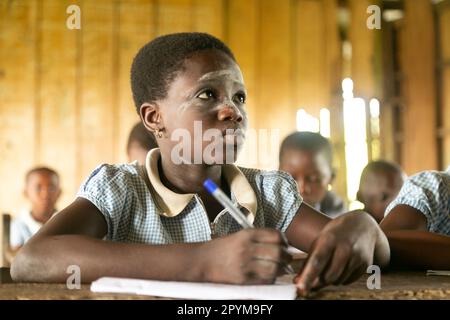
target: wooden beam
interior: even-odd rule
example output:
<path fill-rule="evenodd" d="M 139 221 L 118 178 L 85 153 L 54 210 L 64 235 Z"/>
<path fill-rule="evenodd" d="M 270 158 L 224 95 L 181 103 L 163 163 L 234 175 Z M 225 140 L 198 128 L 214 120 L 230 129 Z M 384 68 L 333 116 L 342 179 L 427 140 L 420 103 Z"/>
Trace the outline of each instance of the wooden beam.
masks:
<path fill-rule="evenodd" d="M 432 6 L 429 0 L 405 0 L 405 11 L 403 37 L 402 64 L 405 77 L 404 82 L 405 107 L 403 115 L 403 131 L 402 166 L 408 175 L 423 170 L 437 169 L 438 160 L 437 155 L 436 120 L 436 95 L 435 72 L 435 53 L 434 28 Z"/>
<path fill-rule="evenodd" d="M 38 146 L 40 150 L 37 163 L 54 168 L 61 176 L 62 197 L 59 201 L 59 207 L 64 207 L 70 203 L 79 187 L 76 175 L 76 146 L 74 142 L 76 138 L 76 103 L 77 49 L 77 38 L 82 33 L 78 29 L 71 30 L 66 27 L 66 20 L 69 15 L 65 13 L 68 6 L 75 3 L 73 1 L 65 0 L 63 1 L 43 1 L 40 50 L 40 67 L 38 76 L 40 84 L 37 90 L 37 97 L 40 108 L 39 125 L 40 129 L 38 133 L 41 142 Z"/>
<path fill-rule="evenodd" d="M 117 124 L 118 138 L 116 142 L 116 154 L 115 159 L 119 162 L 127 162 L 126 149 L 127 139 L 133 125 L 140 120 L 133 101 L 130 82 L 130 73 L 132 61 L 139 49 L 156 36 L 157 22 L 155 18 L 155 4 L 151 1 L 143 0 L 120 1 L 119 13 L 118 48 L 118 99 L 119 103 L 118 108 L 119 120 Z"/>
<path fill-rule="evenodd" d="M 394 135 L 394 113 L 393 111 L 397 94 L 395 82 L 396 84 L 394 65 L 394 59 L 395 59 L 393 46 L 395 41 L 394 36 L 395 25 L 391 22 L 383 24 L 383 30 L 382 28 L 383 36 L 383 70 L 384 84 L 383 91 L 382 108 L 380 112 L 380 129 L 381 153 L 380 151 L 381 158 L 391 161 L 396 161 L 395 156 L 395 145 L 393 137 Z"/>
<path fill-rule="evenodd" d="M 442 69 L 440 70 L 441 78 L 441 108 L 440 112 L 441 120 L 440 118 L 442 135 L 441 152 L 442 157 L 441 162 L 443 166 L 441 169 L 444 169 L 450 165 L 450 62 L 450 37 L 450 1 L 446 1 L 448 5 L 440 7 L 438 12 L 439 14 L 439 19 L 438 23 L 440 38 L 440 53 L 439 55 L 442 61 L 447 62 L 447 64 L 442 65 Z"/>
<path fill-rule="evenodd" d="M 323 1 L 299 0 L 294 8 L 295 12 L 294 29 L 293 27 L 294 39 L 294 70 L 293 79 L 295 86 L 293 92 L 295 109 L 302 108 L 311 114 L 318 118 L 320 109 L 324 107 L 328 107 L 330 100 L 330 92 L 328 84 L 326 57 L 325 24 L 324 7 Z"/>
<path fill-rule="evenodd" d="M 114 65 L 116 61 L 114 57 L 114 43 L 116 34 L 114 24 L 118 23 L 114 20 L 116 7 L 114 2 L 103 0 L 93 2 L 84 0 L 81 7 L 82 13 L 82 23 L 81 30 L 82 36 L 79 50 L 81 50 L 80 60 L 81 94 L 78 119 L 79 146 L 77 157 L 79 184 L 90 174 L 95 167 L 102 163 L 114 163 L 114 144 L 115 132 L 114 126 L 118 111 L 118 103 L 114 98 L 117 79 L 117 66 Z"/>
<path fill-rule="evenodd" d="M 295 119 L 295 106 L 292 99 L 292 89 L 290 85 L 293 70 L 292 59 L 292 42 L 289 34 L 292 30 L 290 10 L 290 0 L 271 1 L 273 0 L 260 0 L 259 5 L 258 46 L 258 58 L 257 75 L 258 91 L 257 95 L 258 117 L 258 129 L 279 130 L 280 140 L 296 128 Z M 260 167 L 267 169 L 276 169 L 278 166 L 278 156 L 279 146 L 262 140 L 258 141 L 262 151 L 264 147 L 270 146 L 263 159 L 261 159 Z"/>
<path fill-rule="evenodd" d="M 379 30 L 367 28 L 367 19 L 369 15 L 367 11 L 368 6 L 379 3 L 377 1 L 367 0 L 350 0 L 349 5 L 351 13 L 351 21 L 349 33 L 352 48 L 351 76 L 354 83 L 354 95 L 363 98 L 367 104 L 369 100 L 374 97 L 377 91 L 375 77 L 375 44 L 376 34 L 380 32 Z"/>
<path fill-rule="evenodd" d="M 256 102 L 258 89 L 257 84 L 257 68 L 258 46 L 257 42 L 258 12 L 258 0 L 248 0 L 244 1 L 238 0 L 227 0 L 228 7 L 227 10 L 224 33 L 227 38 L 227 43 L 233 52 L 242 71 L 247 91 L 246 107 L 250 130 L 258 128 L 258 123 L 260 112 L 257 108 Z M 249 132 L 243 149 L 238 159 L 240 165 L 251 167 L 259 167 L 257 155 L 257 145 L 251 141 L 253 138 Z"/>

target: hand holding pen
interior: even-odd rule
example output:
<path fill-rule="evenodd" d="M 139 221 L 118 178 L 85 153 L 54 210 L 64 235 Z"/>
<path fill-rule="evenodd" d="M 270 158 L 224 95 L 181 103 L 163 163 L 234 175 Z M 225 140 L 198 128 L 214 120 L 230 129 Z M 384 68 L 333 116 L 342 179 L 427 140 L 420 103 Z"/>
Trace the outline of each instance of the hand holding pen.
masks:
<path fill-rule="evenodd" d="M 244 229 L 252 229 L 255 227 L 247 219 L 245 215 L 238 209 L 226 195 L 211 179 L 207 179 L 204 183 L 204 186 L 207 190 L 228 212 Z M 296 274 L 295 272 L 289 264 L 284 264 L 282 267 L 286 273 L 291 274 Z M 293 249 L 288 244 L 288 242 L 284 234 L 280 233 L 284 243 L 285 243 L 287 249 Z"/>

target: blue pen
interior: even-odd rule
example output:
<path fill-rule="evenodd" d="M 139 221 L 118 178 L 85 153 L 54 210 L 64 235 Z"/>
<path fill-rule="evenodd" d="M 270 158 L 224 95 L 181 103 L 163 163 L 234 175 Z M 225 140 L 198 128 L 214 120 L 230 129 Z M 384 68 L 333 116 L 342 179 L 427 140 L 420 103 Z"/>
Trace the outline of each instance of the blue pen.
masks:
<path fill-rule="evenodd" d="M 230 214 L 243 228 L 254 228 L 253 224 L 248 221 L 246 217 L 232 202 L 227 196 L 211 179 L 205 180 L 203 185 L 207 190 Z M 285 271 L 292 274 L 295 274 L 295 272 L 290 265 L 286 265 L 288 266 L 284 266 Z M 283 233 L 283 238 L 287 245 L 287 241 Z"/>
<path fill-rule="evenodd" d="M 245 216 L 232 202 L 226 195 L 210 178 L 204 181 L 204 186 L 210 194 L 214 196 L 214 197 L 230 214 L 243 228 L 254 228 L 254 226 L 249 222 Z"/>

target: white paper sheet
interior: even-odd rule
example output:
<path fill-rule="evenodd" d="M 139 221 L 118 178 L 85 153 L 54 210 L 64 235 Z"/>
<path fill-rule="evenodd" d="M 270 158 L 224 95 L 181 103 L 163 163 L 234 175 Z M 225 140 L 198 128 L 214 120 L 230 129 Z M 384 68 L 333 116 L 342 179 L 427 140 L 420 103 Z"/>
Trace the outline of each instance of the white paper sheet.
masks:
<path fill-rule="evenodd" d="M 450 276 L 450 270 L 427 270 L 426 276 Z"/>
<path fill-rule="evenodd" d="M 296 298 L 296 288 L 294 284 L 251 285 L 236 285 L 209 283 L 180 282 L 147 280 L 105 277 L 94 281 L 91 285 L 91 291 L 95 292 L 110 293 L 124 293 L 183 299 L 200 299 L 215 300 L 244 299 L 267 300 L 292 300 Z"/>

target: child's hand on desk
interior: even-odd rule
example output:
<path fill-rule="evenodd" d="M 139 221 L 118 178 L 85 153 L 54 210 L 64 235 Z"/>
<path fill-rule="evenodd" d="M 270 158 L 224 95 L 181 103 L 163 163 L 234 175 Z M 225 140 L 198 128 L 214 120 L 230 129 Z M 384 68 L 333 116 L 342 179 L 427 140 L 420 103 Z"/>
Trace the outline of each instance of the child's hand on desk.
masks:
<path fill-rule="evenodd" d="M 227 236 L 215 239 L 205 244 L 206 270 L 206 281 L 215 282 L 241 284 L 269 284 L 274 282 L 282 267 L 290 262 L 292 258 L 286 251 L 286 244 L 283 239 L 280 232 L 272 229 L 246 229 Z"/>
<path fill-rule="evenodd" d="M 384 234 L 378 226 L 374 219 L 364 212 L 352 212 L 339 217 L 329 222 L 324 228 L 314 243 L 307 261 L 303 269 L 294 281 L 298 284 L 300 295 L 306 295 L 311 290 L 318 289 L 327 285 L 331 285 L 348 284 L 356 280 L 366 272 L 368 266 L 375 263 L 382 267 L 386 266 L 389 261 L 389 245 Z"/>

